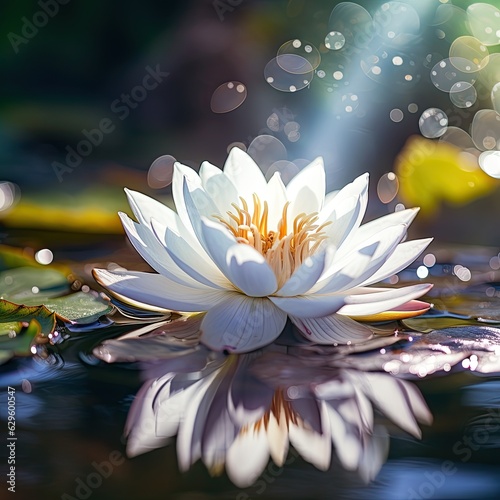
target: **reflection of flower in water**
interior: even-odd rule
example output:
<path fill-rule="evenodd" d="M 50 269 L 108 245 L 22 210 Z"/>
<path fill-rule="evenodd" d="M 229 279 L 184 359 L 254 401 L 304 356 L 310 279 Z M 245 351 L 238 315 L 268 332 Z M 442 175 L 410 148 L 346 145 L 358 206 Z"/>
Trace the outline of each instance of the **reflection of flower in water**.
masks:
<path fill-rule="evenodd" d="M 95 350 L 95 354 L 105 360 L 151 360 L 151 352 L 157 352 L 162 342 L 163 359 L 145 364 L 146 382 L 137 395 L 130 411 L 126 427 L 128 456 L 135 456 L 165 445 L 176 435 L 179 467 L 185 471 L 200 458 L 214 476 L 225 470 L 235 484 L 242 487 L 251 485 L 265 469 L 270 456 L 276 465 L 282 466 L 286 460 L 290 444 L 306 460 L 322 471 L 330 467 L 332 447 L 344 469 L 356 471 L 367 481 L 373 479 L 385 460 L 388 448 L 388 437 L 384 426 L 375 423 L 374 408 L 413 436 L 421 437 L 417 422 L 430 423 L 432 418 L 424 401 L 414 385 L 385 373 L 369 372 L 335 367 L 330 354 L 310 353 L 290 354 L 285 346 L 272 346 L 247 354 L 226 356 L 194 343 L 189 347 L 179 347 L 171 336 L 152 335 L 147 339 L 110 340 Z M 150 347 L 140 351 L 140 343 Z"/>
<path fill-rule="evenodd" d="M 361 225 L 367 204 L 368 176 L 363 175 L 336 194 L 325 196 L 325 171 L 320 157 L 304 168 L 285 187 L 278 173 L 267 182 L 262 172 L 251 158 L 238 148 L 232 148 L 223 171 L 207 162 L 202 165 L 199 173 L 176 162 L 172 187 L 177 213 L 143 194 L 128 192 L 130 203 L 139 223 L 135 223 L 122 213 L 122 219 L 127 235 L 141 255 L 159 274 L 124 271 L 95 270 L 96 279 L 118 298 L 132 304 L 156 311 L 206 312 L 201 324 L 202 342 L 216 351 L 247 352 L 268 345 L 281 334 L 288 316 L 307 339 L 315 343 L 330 344 L 364 340 L 372 334 L 370 329 L 352 320 L 392 311 L 391 317 L 421 314 L 429 305 L 414 300 L 429 290 L 431 285 L 419 284 L 398 289 L 367 287 L 398 272 L 414 261 L 429 243 L 429 239 L 402 242 L 417 210 L 403 210 Z"/>

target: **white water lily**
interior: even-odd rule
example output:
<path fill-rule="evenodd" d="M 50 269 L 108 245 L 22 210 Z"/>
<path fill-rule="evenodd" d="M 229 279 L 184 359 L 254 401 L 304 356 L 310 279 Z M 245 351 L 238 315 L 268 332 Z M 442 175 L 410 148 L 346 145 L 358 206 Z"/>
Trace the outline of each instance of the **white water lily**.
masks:
<path fill-rule="evenodd" d="M 202 342 L 211 349 L 240 353 L 254 350 L 273 342 L 283 330 L 288 317 L 311 342 L 322 344 L 346 343 L 365 340 L 372 334 L 370 329 L 351 318 L 365 319 L 387 311 L 387 317 L 413 315 L 423 312 L 430 306 L 414 300 L 427 292 L 433 285 L 421 284 L 396 288 L 368 287 L 400 271 L 416 259 L 432 240 L 426 239 L 402 242 L 418 209 L 402 210 L 361 225 L 367 205 L 368 175 L 362 175 L 334 195 L 325 196 L 325 173 L 322 159 L 318 158 L 308 165 L 285 186 L 277 172 L 267 183 L 261 170 L 244 151 L 233 148 L 222 170 L 207 162 L 202 163 L 199 173 L 179 163 L 175 164 L 172 188 L 176 212 L 148 196 L 127 189 L 129 201 L 138 222 L 134 222 L 126 214 L 120 214 L 126 232 L 134 247 L 157 273 L 95 269 L 95 279 L 120 300 L 154 311 L 206 312 L 201 324 Z"/>

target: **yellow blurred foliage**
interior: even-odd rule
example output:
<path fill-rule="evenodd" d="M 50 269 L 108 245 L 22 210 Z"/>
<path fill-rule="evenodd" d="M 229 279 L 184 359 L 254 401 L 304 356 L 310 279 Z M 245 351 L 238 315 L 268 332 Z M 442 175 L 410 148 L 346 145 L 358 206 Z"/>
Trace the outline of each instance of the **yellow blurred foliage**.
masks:
<path fill-rule="evenodd" d="M 395 171 L 399 180 L 399 196 L 404 204 L 408 206 L 420 206 L 423 214 L 432 214 L 439 206 L 442 201 L 458 205 L 466 204 L 493 191 L 498 185 L 497 181 L 481 170 L 474 155 L 460 149 L 449 143 L 426 139 L 420 136 L 411 136 L 395 161 Z"/>
<path fill-rule="evenodd" d="M 95 207 L 77 207 L 73 208 L 67 207 L 47 206 L 43 206 L 39 204 L 27 202 L 21 202 L 1 218 L 2 223 L 9 227 L 22 228 L 29 228 L 64 231 L 75 231 L 89 233 L 109 233 L 107 234 L 119 233 L 123 231 L 118 215 L 114 212 L 105 211 Z"/>

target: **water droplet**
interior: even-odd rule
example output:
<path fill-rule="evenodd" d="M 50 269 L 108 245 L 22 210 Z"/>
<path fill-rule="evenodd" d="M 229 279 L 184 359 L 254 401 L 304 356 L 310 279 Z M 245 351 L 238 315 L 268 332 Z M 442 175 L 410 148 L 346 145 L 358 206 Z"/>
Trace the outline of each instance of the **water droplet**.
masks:
<path fill-rule="evenodd" d="M 419 127 L 422 135 L 428 138 L 436 138 L 442 136 L 446 131 L 448 123 L 448 119 L 447 115 L 443 111 L 438 108 L 429 108 L 423 112 L 419 120 Z"/>
<path fill-rule="evenodd" d="M 299 168 L 292 162 L 285 160 L 278 160 L 271 165 L 266 173 L 266 179 L 270 180 L 275 173 L 279 171 L 281 178 L 285 185 L 299 172 Z"/>
<path fill-rule="evenodd" d="M 245 85 L 240 82 L 232 81 L 233 82 L 228 82 L 221 85 L 215 90 L 212 96 L 210 105 L 211 109 L 214 113 L 226 113 L 232 111 L 240 106 L 246 100 L 247 92 Z"/>
<path fill-rule="evenodd" d="M 500 10 L 493 5 L 485 3 L 474 3 L 467 8 L 467 13 L 470 29 L 473 35 L 485 45 L 490 46 L 496 45 L 500 43 Z"/>
<path fill-rule="evenodd" d="M 404 39 L 405 35 L 418 33 L 420 29 L 420 17 L 414 8 L 410 5 L 399 2 L 392 1 L 383 4 L 375 13 L 373 17 L 373 22 L 376 33 L 384 39 L 393 41 L 401 37 Z"/>
<path fill-rule="evenodd" d="M 416 273 L 418 277 L 418 278 L 422 279 L 426 278 L 429 274 L 429 271 L 427 267 L 423 265 L 422 265 L 418 267 Z"/>
<path fill-rule="evenodd" d="M 434 266 L 436 262 L 436 258 L 434 254 L 430 253 L 431 254 L 426 254 L 423 259 L 423 262 L 425 266 L 429 268 Z"/>
<path fill-rule="evenodd" d="M 458 61 L 459 58 L 455 58 L 453 65 L 449 58 L 442 60 L 433 67 L 430 74 L 431 82 L 440 90 L 446 92 L 450 92 L 452 88 L 456 83 L 465 82 L 472 85 L 476 80 L 476 73 L 466 72 L 457 69 L 457 66 L 468 63 L 467 59 L 462 62 Z"/>
<path fill-rule="evenodd" d="M 446 132 L 440 137 L 440 141 L 446 142 L 453 145 L 462 150 L 465 150 L 469 148 L 475 148 L 474 143 L 470 135 L 465 131 L 457 127 L 451 127 L 447 128 Z"/>
<path fill-rule="evenodd" d="M 484 109 L 478 111 L 475 115 L 471 127 L 471 135 L 473 142 L 479 150 L 500 149 L 500 114 L 494 110 Z"/>
<path fill-rule="evenodd" d="M 485 46 L 478 39 L 471 36 L 463 36 L 456 39 L 452 44 L 449 51 L 449 58 L 452 65 L 457 69 L 465 73 L 474 73 L 484 68 L 489 63 L 489 54 Z"/>
<path fill-rule="evenodd" d="M 51 263 L 53 260 L 53 254 L 51 250 L 49 249 L 45 248 L 40 250 L 35 254 L 35 260 L 39 263 L 43 265 L 47 265 Z"/>
<path fill-rule="evenodd" d="M 325 38 L 325 47 L 331 50 L 340 50 L 344 46 L 346 41 L 344 35 L 337 31 L 331 31 Z"/>
<path fill-rule="evenodd" d="M 350 2 L 340 2 L 331 12 L 328 24 L 329 32 L 339 32 L 344 36 L 346 44 L 360 48 L 366 48 L 374 36 L 373 21 L 371 16 L 368 11 L 356 3 Z"/>
<path fill-rule="evenodd" d="M 227 146 L 227 153 L 229 154 L 230 151 L 235 147 L 237 147 L 243 151 L 247 152 L 247 148 L 245 144 L 241 142 L 235 141 L 237 142 L 233 142 Z"/>
<path fill-rule="evenodd" d="M 418 105 L 414 103 L 412 103 L 408 105 L 408 111 L 411 113 L 416 113 L 418 110 Z"/>
<path fill-rule="evenodd" d="M 481 168 L 485 173 L 494 178 L 500 179 L 500 151 L 485 151 L 480 154 L 479 160 L 479 164 Z"/>
<path fill-rule="evenodd" d="M 372 80 L 380 84 L 388 86 L 396 86 L 407 89 L 412 87 L 420 81 L 420 70 L 414 60 L 406 54 L 392 49 L 389 53 L 384 50 L 379 50 L 363 57 L 360 62 L 361 67 L 365 75 Z"/>
<path fill-rule="evenodd" d="M 303 89 L 309 85 L 312 80 L 314 74 L 314 70 L 310 63 L 304 58 L 300 56 L 291 54 L 286 54 L 277 57 L 268 62 L 264 70 L 264 75 L 266 80 L 271 86 L 277 90 L 285 92 L 292 92 Z"/>
<path fill-rule="evenodd" d="M 398 192 L 399 188 L 399 182 L 397 176 L 392 172 L 383 175 L 379 180 L 377 186 L 377 193 L 379 198 L 382 203 L 386 204 L 391 202 L 396 196 Z"/>
<path fill-rule="evenodd" d="M 0 212 L 9 210 L 17 203 L 19 199 L 19 195 L 20 191 L 17 185 L 10 182 L 0 182 Z"/>
<path fill-rule="evenodd" d="M 271 135 L 259 135 L 249 145 L 247 152 L 254 160 L 264 173 L 266 173 L 272 164 L 279 160 L 287 159 L 287 150 L 283 143 L 275 137 Z"/>
<path fill-rule="evenodd" d="M 177 160 L 172 155 L 162 155 L 153 162 L 148 170 L 147 179 L 148 185 L 153 189 L 161 189 L 171 184 L 174 170 L 174 165 Z"/>
<path fill-rule="evenodd" d="M 312 44 L 308 42 L 302 42 L 299 40 L 292 40 L 284 43 L 278 50 L 276 59 L 279 66 L 288 73 L 299 74 L 306 74 L 315 69 L 319 66 L 321 59 L 318 49 Z"/>
<path fill-rule="evenodd" d="M 399 109 L 395 108 L 396 109 L 391 110 L 390 115 L 390 119 L 394 122 L 400 122 L 403 120 L 404 116 L 403 112 Z"/>
<path fill-rule="evenodd" d="M 449 96 L 452 103 L 456 106 L 460 108 L 468 108 L 474 105 L 477 99 L 477 92 L 474 86 L 467 82 L 456 82 L 450 90 L 450 94 Z"/>
<path fill-rule="evenodd" d="M 434 18 L 430 25 L 439 27 L 439 30 L 444 34 L 444 38 L 452 44 L 452 41 L 461 36 L 470 35 L 468 16 L 464 10 L 457 6 L 449 4 L 439 5 L 436 10 Z"/>

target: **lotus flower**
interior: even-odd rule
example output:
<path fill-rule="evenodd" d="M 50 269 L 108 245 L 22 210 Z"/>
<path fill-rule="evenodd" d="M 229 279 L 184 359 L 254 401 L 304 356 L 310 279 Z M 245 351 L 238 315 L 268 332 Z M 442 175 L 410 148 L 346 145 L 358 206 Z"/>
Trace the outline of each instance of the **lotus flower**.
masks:
<path fill-rule="evenodd" d="M 361 225 L 367 204 L 368 174 L 362 175 L 337 193 L 325 196 L 325 173 L 322 159 L 318 158 L 303 169 L 285 186 L 277 172 L 268 182 L 255 162 L 242 150 L 233 148 L 222 170 L 207 162 L 202 163 L 199 173 L 179 163 L 175 164 L 172 188 L 176 212 L 145 195 L 126 190 L 137 223 L 124 214 L 120 214 L 127 235 L 138 252 L 157 273 L 95 269 L 95 279 L 121 301 L 153 311 L 204 312 L 201 341 L 212 350 L 238 353 L 249 352 L 269 344 L 280 336 L 288 317 L 312 343 L 332 344 L 362 341 L 373 334 L 368 327 L 351 319 L 372 319 L 382 312 L 387 317 L 401 317 L 419 314 L 428 309 L 428 304 L 414 300 L 427 292 L 433 285 L 419 284 L 398 289 L 368 286 L 399 272 L 418 257 L 432 239 L 425 239 L 402 242 L 418 209 L 403 210 Z"/>

